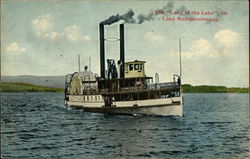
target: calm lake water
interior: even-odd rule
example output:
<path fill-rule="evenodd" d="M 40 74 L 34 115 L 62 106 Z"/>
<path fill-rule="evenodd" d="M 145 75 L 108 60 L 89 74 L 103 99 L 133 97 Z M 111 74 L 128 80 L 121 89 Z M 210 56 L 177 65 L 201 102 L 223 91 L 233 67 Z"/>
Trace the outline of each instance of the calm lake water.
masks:
<path fill-rule="evenodd" d="M 207 158 L 221 158 L 236 157 L 245 158 L 249 157 L 249 144 L 250 140 L 249 121 L 249 94 L 184 94 L 184 117 L 131 116 L 115 115 L 105 115 L 101 114 L 84 112 L 80 110 L 65 107 L 63 101 L 64 95 L 60 93 L 1 93 L 1 99 L 2 103 L 1 110 L 1 153 L 2 157 L 43 158 L 63 158 L 126 157 L 139 157 L 198 158 L 202 157 Z"/>

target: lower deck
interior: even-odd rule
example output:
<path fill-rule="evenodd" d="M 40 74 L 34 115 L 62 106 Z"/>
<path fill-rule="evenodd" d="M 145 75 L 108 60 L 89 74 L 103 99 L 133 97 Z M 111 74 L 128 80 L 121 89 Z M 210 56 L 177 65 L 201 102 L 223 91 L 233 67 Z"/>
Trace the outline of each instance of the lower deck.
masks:
<path fill-rule="evenodd" d="M 122 101 L 113 101 L 111 105 L 109 106 L 105 106 L 105 102 L 103 101 L 85 101 L 81 98 L 78 96 L 71 96 L 69 101 L 65 100 L 65 104 L 68 106 L 80 108 L 84 109 L 86 111 L 91 112 L 95 112 L 113 114 L 137 114 L 158 115 L 164 115 L 162 116 L 171 115 L 175 115 L 182 116 L 183 112 L 183 98 L 182 96 L 178 97 L 162 98 L 156 99 L 140 100 Z"/>

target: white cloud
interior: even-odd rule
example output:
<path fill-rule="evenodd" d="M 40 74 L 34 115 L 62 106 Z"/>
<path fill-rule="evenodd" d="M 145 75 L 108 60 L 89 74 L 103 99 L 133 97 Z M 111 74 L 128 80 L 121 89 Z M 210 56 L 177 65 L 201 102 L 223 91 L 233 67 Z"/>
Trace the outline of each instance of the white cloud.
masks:
<path fill-rule="evenodd" d="M 164 37 L 158 35 L 153 32 L 146 32 L 144 36 L 146 39 L 152 42 L 162 42 L 164 39 Z"/>
<path fill-rule="evenodd" d="M 56 32 L 51 32 L 50 37 L 52 39 L 56 39 L 58 37 L 58 33 Z"/>
<path fill-rule="evenodd" d="M 45 14 L 47 15 L 42 15 L 32 20 L 32 22 L 36 37 L 40 39 L 47 40 L 53 40 L 64 39 L 74 42 L 82 40 L 88 41 L 90 40 L 90 36 L 84 35 L 83 34 L 81 30 L 81 28 L 76 25 L 67 26 L 64 31 L 63 33 L 59 33 L 53 30 L 54 24 L 54 22 L 52 16 L 49 14 Z"/>
<path fill-rule="evenodd" d="M 33 27 L 39 32 L 46 32 L 50 31 L 53 27 L 54 26 L 52 17 L 48 14 L 46 15 L 42 15 L 40 16 L 36 19 L 32 20 Z"/>
<path fill-rule="evenodd" d="M 36 32 L 35 35 L 40 38 L 43 39 L 55 40 L 55 39 L 59 38 L 59 34 L 56 32 Z"/>
<path fill-rule="evenodd" d="M 237 43 L 239 39 L 239 34 L 235 32 L 231 31 L 227 29 L 223 30 L 221 30 L 216 33 L 215 32 L 214 38 L 219 44 L 219 45 L 227 47 L 231 47 L 231 46 L 235 45 L 236 41 Z"/>
<path fill-rule="evenodd" d="M 209 41 L 204 39 L 199 39 L 197 40 L 193 43 L 193 44 L 191 49 L 196 51 L 197 52 L 201 54 L 211 52 L 209 51 L 213 48 L 212 47 Z"/>
<path fill-rule="evenodd" d="M 53 19 L 50 14 L 45 14 L 47 15 L 42 15 L 38 17 L 37 18 L 32 20 L 33 27 L 35 31 L 35 35 L 40 38 L 45 39 L 49 39 L 53 40 L 57 38 L 58 33 L 57 32 L 53 32 L 52 30 L 54 25 L 54 23 Z"/>
<path fill-rule="evenodd" d="M 83 41 L 84 40 L 88 40 L 87 41 L 91 39 L 90 36 L 82 36 Z"/>
<path fill-rule="evenodd" d="M 191 58 L 192 57 L 205 56 L 203 55 L 208 56 L 218 56 L 218 53 L 214 50 L 213 46 L 208 40 L 204 39 L 199 39 L 195 41 L 194 41 L 192 45 L 189 49 L 188 51 L 183 51 L 182 54 L 183 57 Z M 175 56 L 179 56 L 179 53 L 173 53 L 170 55 Z"/>
<path fill-rule="evenodd" d="M 90 40 L 90 37 L 89 36 L 85 36 L 83 35 L 81 30 L 80 27 L 79 27 L 76 25 L 72 25 L 65 28 L 65 33 L 63 34 L 66 38 L 67 39 L 70 41 L 86 40 Z"/>
<path fill-rule="evenodd" d="M 239 34 L 235 32 L 233 32 L 227 29 L 223 30 L 221 30 L 215 33 L 214 35 L 214 39 L 211 41 L 209 41 L 205 39 L 199 39 L 193 42 L 192 46 L 190 47 L 188 51 L 184 51 L 182 54 L 183 57 L 192 58 L 190 57 L 205 56 L 215 57 L 218 56 L 224 56 L 229 54 L 229 49 L 235 46 L 239 39 Z M 179 54 L 177 53 L 172 53 L 172 56 L 176 56 Z"/>
<path fill-rule="evenodd" d="M 21 47 L 17 42 L 11 42 L 13 43 L 8 43 L 10 44 L 6 47 L 6 51 L 9 52 L 26 52 L 27 51 L 26 48 Z"/>
<path fill-rule="evenodd" d="M 22 52 L 26 52 L 27 51 L 26 48 L 21 48 L 20 51 Z"/>
<path fill-rule="evenodd" d="M 223 30 L 221 30 L 216 33 L 215 33 L 214 37 L 216 45 L 218 51 L 221 55 L 225 55 L 229 54 L 230 50 L 229 52 L 230 48 L 231 48 L 237 45 L 238 40 L 239 42 L 240 35 L 236 32 L 231 31 L 227 29 Z"/>
<path fill-rule="evenodd" d="M 199 39 L 197 40 L 193 43 L 191 48 L 190 51 L 195 55 L 203 55 L 216 56 L 219 54 L 214 50 L 213 46 L 208 40 L 204 39 Z"/>

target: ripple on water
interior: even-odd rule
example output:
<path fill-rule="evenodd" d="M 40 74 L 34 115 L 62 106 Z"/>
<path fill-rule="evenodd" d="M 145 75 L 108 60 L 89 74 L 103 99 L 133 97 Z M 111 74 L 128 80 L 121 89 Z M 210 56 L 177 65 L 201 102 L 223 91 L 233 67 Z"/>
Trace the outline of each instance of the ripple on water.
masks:
<path fill-rule="evenodd" d="M 248 95 L 242 94 L 185 94 L 184 112 L 185 116 L 183 118 L 177 117 L 135 116 L 107 115 L 84 112 L 82 110 L 65 107 L 63 101 L 64 95 L 60 93 L 2 93 L 3 106 L 1 107 L 2 147 L 2 157 L 33 158 L 37 157 L 54 158 L 79 158 L 124 157 L 135 157 L 142 158 L 146 157 L 165 158 L 199 158 L 203 157 L 208 158 L 238 158 L 248 157 L 249 153 L 249 120 Z"/>

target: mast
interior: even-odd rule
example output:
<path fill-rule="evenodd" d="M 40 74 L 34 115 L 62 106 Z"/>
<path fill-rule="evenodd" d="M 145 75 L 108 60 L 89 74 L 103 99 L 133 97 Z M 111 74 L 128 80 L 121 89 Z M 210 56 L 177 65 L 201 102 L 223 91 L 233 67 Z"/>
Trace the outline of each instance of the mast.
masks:
<path fill-rule="evenodd" d="M 91 71 L 91 57 L 89 57 L 89 71 Z"/>
<path fill-rule="evenodd" d="M 80 72 L 80 55 L 78 53 L 78 72 Z"/>
<path fill-rule="evenodd" d="M 179 57 L 180 71 L 180 79 L 182 76 L 182 70 L 181 57 L 181 38 L 179 38 Z"/>

